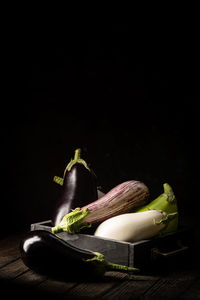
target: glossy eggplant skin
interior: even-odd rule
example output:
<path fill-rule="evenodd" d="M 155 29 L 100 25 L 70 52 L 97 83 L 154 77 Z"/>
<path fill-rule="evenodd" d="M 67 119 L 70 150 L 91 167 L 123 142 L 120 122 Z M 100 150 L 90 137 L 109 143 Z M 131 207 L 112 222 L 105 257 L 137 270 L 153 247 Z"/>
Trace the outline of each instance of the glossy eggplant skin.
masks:
<path fill-rule="evenodd" d="M 65 174 L 61 193 L 60 197 L 56 204 L 53 215 L 52 220 L 52 225 L 55 226 L 59 224 L 65 214 L 69 213 L 72 210 L 78 207 L 81 207 L 86 204 L 94 201 L 98 198 L 97 193 L 97 182 L 95 174 L 90 170 L 86 168 L 83 164 L 76 162 L 69 171 L 67 170 Z"/>
<path fill-rule="evenodd" d="M 57 277 L 67 279 L 83 279 L 87 277 L 91 277 L 91 273 L 95 272 L 93 264 L 89 264 L 84 260 L 91 259 L 96 255 L 91 252 L 86 250 L 80 249 L 71 245 L 58 237 L 47 231 L 41 230 L 34 230 L 36 231 L 31 231 L 21 240 L 20 245 L 20 251 L 22 260 L 27 267 L 38 273 L 46 275 L 53 277 Z"/>

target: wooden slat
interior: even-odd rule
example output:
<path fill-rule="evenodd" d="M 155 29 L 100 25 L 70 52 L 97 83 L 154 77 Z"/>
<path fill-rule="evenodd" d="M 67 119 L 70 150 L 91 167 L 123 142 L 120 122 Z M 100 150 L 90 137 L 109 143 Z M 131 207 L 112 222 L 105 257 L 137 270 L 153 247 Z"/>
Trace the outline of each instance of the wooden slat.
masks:
<path fill-rule="evenodd" d="M 66 293 L 65 294 L 64 296 L 72 298 L 70 297 L 72 297 L 77 299 L 83 297 L 81 298 L 87 299 L 91 298 L 95 298 L 99 297 L 106 292 L 116 285 L 116 282 L 84 282 L 86 283 L 81 283 L 76 286 Z"/>
<path fill-rule="evenodd" d="M 29 287 L 33 287 L 39 285 L 40 283 L 45 281 L 47 277 L 36 273 L 31 270 L 27 270 L 27 272 L 25 272 L 16 277 L 13 281 L 13 283 L 18 284 Z"/>
<path fill-rule="evenodd" d="M 104 274 L 104 278 L 107 282 L 109 280 L 113 281 L 114 279 L 114 281 L 119 280 L 119 281 L 127 279 L 127 278 L 132 275 L 130 275 L 127 273 L 120 272 L 116 271 L 109 271 Z"/>
<path fill-rule="evenodd" d="M 0 269 L 11 262 L 16 261 L 14 260 L 19 259 L 20 255 L 19 250 L 17 247 L 14 246 L 9 248 L 6 249 L 6 248 L 0 251 Z"/>
<path fill-rule="evenodd" d="M 14 235 L 10 236 L 5 238 L 0 241 L 0 268 L 9 263 L 15 260 L 20 257 L 19 244 L 21 239 L 24 235 L 23 232 L 22 234 Z"/>
<path fill-rule="evenodd" d="M 124 299 L 122 300 L 129 299 L 134 299 L 134 297 L 139 298 L 137 297 L 143 295 L 145 291 L 151 287 L 154 283 L 154 280 L 135 280 L 127 279 L 127 280 L 123 282 L 118 284 L 113 288 L 103 295 L 102 299 Z"/>
<path fill-rule="evenodd" d="M 187 290 L 196 279 L 197 274 L 195 272 L 193 273 L 187 274 L 183 274 L 179 276 L 178 277 L 178 273 L 176 277 L 174 276 L 169 276 L 166 278 L 162 278 L 153 285 L 145 294 L 145 296 L 147 299 L 155 297 L 158 298 L 163 299 L 163 298 L 167 299 L 171 299 L 178 298 L 180 294 Z"/>
<path fill-rule="evenodd" d="M 77 285 L 77 283 L 75 282 L 67 281 L 63 281 L 51 279 L 48 279 L 46 280 L 37 286 L 37 291 L 42 293 L 45 294 L 45 293 L 48 294 L 54 295 L 56 299 L 56 296 L 60 296 L 59 297 L 62 295 L 70 289 Z"/>
<path fill-rule="evenodd" d="M 199 278 L 195 280 L 194 281 L 189 288 L 182 293 L 180 297 L 183 300 L 185 300 L 200 299 L 200 278 Z"/>
<path fill-rule="evenodd" d="M 23 273 L 29 269 L 22 263 L 21 259 L 17 259 L 17 260 L 6 265 L 0 269 L 0 278 L 7 279 L 13 279 Z"/>
<path fill-rule="evenodd" d="M 129 280 L 140 281 L 154 281 L 154 282 L 158 280 L 159 280 L 160 277 L 156 275 L 147 275 L 143 274 L 141 275 L 129 275 Z"/>
<path fill-rule="evenodd" d="M 124 279 L 124 278 L 128 275 L 117 272 L 108 272 L 102 282 L 87 282 L 79 283 L 71 281 L 59 281 L 51 279 L 49 279 L 43 282 L 38 286 L 37 285 L 37 290 L 41 291 L 43 293 L 59 296 L 59 298 L 63 298 L 70 297 L 75 298 L 83 296 L 85 299 L 85 297 L 94 298 L 104 293 L 115 285 L 118 284 L 119 281 Z"/>
<path fill-rule="evenodd" d="M 5 253 L 1 252 L 0 255 L 1 255 L 0 258 L 0 271 L 1 269 L 1 268 L 10 263 L 15 261 L 15 260 L 19 259 L 19 255 L 16 251 L 16 249 L 10 249 Z"/>
<path fill-rule="evenodd" d="M 25 233 L 16 233 L 18 234 L 9 235 L 9 236 L 4 238 L 0 240 L 0 253 L 3 249 L 7 248 L 8 249 L 14 247 L 18 247 L 21 239 L 25 236 Z"/>

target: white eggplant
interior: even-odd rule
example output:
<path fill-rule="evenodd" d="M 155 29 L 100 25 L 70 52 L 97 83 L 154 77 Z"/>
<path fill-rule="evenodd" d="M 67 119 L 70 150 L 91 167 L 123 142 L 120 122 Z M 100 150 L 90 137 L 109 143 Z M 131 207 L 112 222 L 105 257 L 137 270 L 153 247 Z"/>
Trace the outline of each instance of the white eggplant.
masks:
<path fill-rule="evenodd" d="M 162 211 L 156 210 L 151 210 L 142 212 L 134 213 L 129 213 L 118 215 L 114 217 L 108 219 L 101 223 L 97 228 L 94 235 L 99 237 L 128 242 L 136 242 L 142 240 L 151 238 L 157 235 L 164 229 L 170 219 L 171 220 L 175 215 L 173 214 L 168 214 Z"/>

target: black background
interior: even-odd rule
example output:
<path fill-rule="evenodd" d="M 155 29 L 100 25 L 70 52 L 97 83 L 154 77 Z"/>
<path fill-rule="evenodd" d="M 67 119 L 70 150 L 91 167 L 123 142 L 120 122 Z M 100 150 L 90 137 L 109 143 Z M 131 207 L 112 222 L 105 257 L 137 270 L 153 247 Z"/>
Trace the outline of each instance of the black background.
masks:
<path fill-rule="evenodd" d="M 2 47 L 4 51 L 2 58 L 5 67 L 2 71 L 3 81 L 1 116 L 2 144 L 1 163 L 2 167 L 1 220 L 2 234 L 28 228 L 31 223 L 50 219 L 61 188 L 52 181 L 54 175 L 62 176 L 65 167 L 73 155 L 75 148 L 82 147 L 83 156 L 94 170 L 98 178 L 98 183 L 105 192 L 125 180 L 134 179 L 140 180 L 147 184 L 151 193 L 151 200 L 163 192 L 162 185 L 167 181 L 173 188 L 178 200 L 181 218 L 197 216 L 198 212 L 195 208 L 198 204 L 198 160 L 199 86 L 199 51 L 195 20 L 188 22 L 186 18 L 170 28 L 169 24 L 149 23 L 140 31 L 141 24 L 136 25 L 129 22 L 101 22 L 97 24 L 82 22 L 56 23 L 53 18 L 41 25 L 36 18 L 29 23 L 21 20 L 13 23 Z"/>

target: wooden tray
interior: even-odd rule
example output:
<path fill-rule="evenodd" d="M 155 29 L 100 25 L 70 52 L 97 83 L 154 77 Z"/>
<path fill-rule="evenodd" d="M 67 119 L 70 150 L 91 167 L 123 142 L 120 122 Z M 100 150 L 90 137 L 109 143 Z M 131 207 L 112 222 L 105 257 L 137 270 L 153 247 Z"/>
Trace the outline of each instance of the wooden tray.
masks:
<path fill-rule="evenodd" d="M 102 253 L 110 262 L 124 265 L 132 267 L 144 268 L 148 268 L 153 265 L 155 267 L 164 264 L 172 262 L 173 263 L 185 259 L 185 256 L 189 254 L 192 247 L 193 239 L 193 232 L 192 228 L 181 227 L 178 231 L 160 236 L 154 238 L 133 243 L 111 240 L 94 236 L 90 234 L 81 233 L 77 234 L 69 234 L 65 232 L 57 233 L 62 239 L 75 246 L 81 248 Z M 31 231 L 36 230 L 44 230 L 51 231 L 51 221 L 44 221 L 37 223 L 31 224 Z"/>

